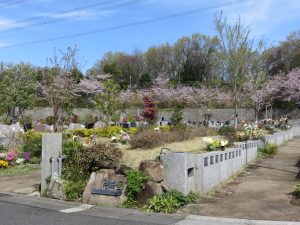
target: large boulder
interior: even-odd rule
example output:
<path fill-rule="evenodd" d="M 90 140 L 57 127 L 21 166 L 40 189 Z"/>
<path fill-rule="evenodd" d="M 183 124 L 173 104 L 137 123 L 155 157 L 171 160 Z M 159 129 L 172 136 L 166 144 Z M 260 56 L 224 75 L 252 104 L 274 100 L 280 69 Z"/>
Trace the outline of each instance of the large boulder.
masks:
<path fill-rule="evenodd" d="M 126 175 L 125 174 L 126 172 L 132 169 L 133 168 L 126 166 L 128 165 L 122 164 L 121 164 L 117 166 L 116 169 L 116 174 Z"/>
<path fill-rule="evenodd" d="M 122 175 L 118 174 L 116 174 L 114 170 L 108 169 L 104 169 L 97 173 L 92 173 L 90 177 L 90 179 L 87 185 L 83 194 L 83 203 L 88 204 L 93 204 L 109 206 L 116 207 L 120 207 L 125 199 L 124 191 L 124 187 L 126 182 L 126 177 Z M 120 184 L 121 190 L 121 195 L 116 196 L 102 193 L 102 194 L 95 192 L 95 190 L 99 192 L 104 190 L 104 192 L 114 190 L 115 185 L 112 184 Z"/>
<path fill-rule="evenodd" d="M 6 125 L 0 125 L 0 144 L 6 147 L 7 147 L 13 144 L 14 142 L 15 137 L 15 133 L 13 129 L 10 126 Z"/>
<path fill-rule="evenodd" d="M 164 178 L 164 173 L 165 173 L 163 164 L 159 161 L 151 160 L 145 160 L 141 162 L 139 168 L 146 176 L 148 176 L 150 181 L 161 182 Z"/>
<path fill-rule="evenodd" d="M 137 199 L 139 204 L 146 204 L 148 200 L 155 196 L 158 196 L 162 194 L 163 192 L 163 190 L 160 184 L 161 183 L 158 183 L 153 181 L 149 181 L 145 184 L 144 188 L 141 193 L 140 192 Z"/>
<path fill-rule="evenodd" d="M 19 133 L 21 131 L 21 127 L 19 123 L 19 122 L 16 123 L 9 126 L 15 134 Z"/>

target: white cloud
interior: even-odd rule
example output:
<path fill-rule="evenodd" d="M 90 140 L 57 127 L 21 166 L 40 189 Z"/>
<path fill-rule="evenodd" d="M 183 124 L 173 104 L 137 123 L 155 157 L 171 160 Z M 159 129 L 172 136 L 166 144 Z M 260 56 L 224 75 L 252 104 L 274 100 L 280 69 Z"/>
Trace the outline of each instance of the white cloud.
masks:
<path fill-rule="evenodd" d="M 0 42 L 0 48 L 2 48 L 10 46 L 12 44 L 5 42 Z"/>
<path fill-rule="evenodd" d="M 182 7 L 186 8 L 203 6 L 207 5 L 207 1 L 203 0 L 149 0 L 151 1 L 145 3 L 150 4 L 154 4 L 165 7 L 166 8 L 182 8 Z M 206 4 L 203 4 L 204 3 Z"/>
<path fill-rule="evenodd" d="M 25 26 L 27 24 L 20 22 L 18 22 L 14 20 L 10 19 L 5 19 L 1 18 L 3 19 L 0 18 L 0 30 L 7 30 L 16 28 Z"/>
<path fill-rule="evenodd" d="M 40 16 L 58 19 L 64 19 L 83 20 L 89 20 L 98 19 L 99 17 L 108 16 L 114 13 L 114 11 L 110 11 L 94 10 L 76 10 L 72 11 L 63 13 L 56 13 L 52 14 L 48 13 L 43 14 Z"/>
<path fill-rule="evenodd" d="M 242 22 L 246 25 L 250 25 L 252 30 L 255 35 L 264 36 L 269 36 L 270 33 L 275 30 L 286 24 L 290 25 L 296 21 L 300 19 L 300 12 L 299 14 L 300 6 L 300 1 L 288 0 L 283 1 L 279 0 L 253 0 L 243 4 L 234 6 L 229 9 L 224 10 L 224 14 L 228 17 L 229 22 L 233 22 L 240 16 Z"/>

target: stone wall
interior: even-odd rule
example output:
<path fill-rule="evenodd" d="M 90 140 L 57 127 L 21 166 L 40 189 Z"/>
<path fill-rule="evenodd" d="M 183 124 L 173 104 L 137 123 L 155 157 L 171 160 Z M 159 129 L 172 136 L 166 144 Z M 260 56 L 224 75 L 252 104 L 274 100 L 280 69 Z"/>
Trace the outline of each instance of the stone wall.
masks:
<path fill-rule="evenodd" d="M 221 151 L 209 152 L 201 154 L 183 153 L 170 153 L 161 155 L 161 159 L 165 168 L 165 181 L 168 186 L 184 193 L 187 194 L 192 191 L 195 192 L 206 192 L 220 184 L 230 177 L 235 174 L 246 164 L 256 159 L 258 147 L 260 147 L 264 144 L 260 141 L 250 141 L 246 142 L 235 142 L 235 148 L 226 149 L 225 151 Z M 265 138 L 271 143 L 279 145 L 293 138 L 293 131 L 282 131 L 269 136 Z"/>
<path fill-rule="evenodd" d="M 234 119 L 234 109 L 211 109 L 209 113 L 211 114 L 210 120 L 220 121 L 224 121 Z M 47 107 L 41 108 L 36 108 L 25 112 L 25 116 L 29 116 L 35 119 L 43 119 L 51 115 L 52 115 L 52 109 Z M 205 119 L 203 114 L 201 110 L 197 109 L 185 109 L 183 113 L 184 120 L 188 121 L 199 122 L 203 121 Z M 99 115 L 99 111 L 95 109 L 79 108 L 73 110 L 73 113 L 78 115 L 81 120 L 85 118 L 90 115 L 97 116 Z M 238 113 L 239 117 L 239 120 L 254 120 L 254 113 L 252 109 L 239 109 Z M 160 110 L 158 113 L 158 119 L 161 120 L 163 116 L 165 120 L 169 120 L 172 114 L 172 110 Z M 142 114 L 143 109 L 128 109 L 123 115 L 124 118 L 128 114 L 135 115 Z"/>

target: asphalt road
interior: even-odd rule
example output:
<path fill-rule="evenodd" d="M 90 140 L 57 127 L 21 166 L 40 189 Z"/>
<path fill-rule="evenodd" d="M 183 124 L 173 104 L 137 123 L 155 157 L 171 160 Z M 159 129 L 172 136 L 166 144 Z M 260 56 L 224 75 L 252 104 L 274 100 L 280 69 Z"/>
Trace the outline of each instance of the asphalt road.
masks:
<path fill-rule="evenodd" d="M 14 203 L 0 202 L 0 224 L 3 225 L 81 225 L 85 224 L 90 225 L 135 225 L 139 224 L 148 225 L 153 225 L 153 223 L 143 222 L 138 222 L 118 219 L 114 219 L 104 218 L 88 215 L 83 215 L 79 213 L 73 213 L 67 214 L 52 210 L 37 208 L 28 206 L 20 205 Z"/>
<path fill-rule="evenodd" d="M 173 224 L 184 219 L 181 217 L 175 217 L 158 214 L 148 214 L 132 210 L 111 208 L 98 207 L 94 207 L 90 209 L 78 212 L 67 213 L 59 212 L 61 210 L 77 208 L 79 206 L 72 203 L 68 203 L 50 200 L 28 198 L 16 196 L 0 195 L 0 225 L 151 225 L 160 224 L 162 225 Z"/>

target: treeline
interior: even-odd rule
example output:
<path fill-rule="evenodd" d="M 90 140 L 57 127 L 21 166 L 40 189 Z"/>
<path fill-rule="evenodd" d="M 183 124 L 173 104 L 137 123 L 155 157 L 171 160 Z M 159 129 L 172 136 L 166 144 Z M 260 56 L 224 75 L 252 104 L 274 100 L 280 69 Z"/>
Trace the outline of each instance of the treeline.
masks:
<path fill-rule="evenodd" d="M 107 52 L 92 68 L 87 71 L 87 75 L 93 77 L 100 74 L 110 74 L 115 81 L 123 88 L 146 88 L 152 86 L 154 81 L 160 74 L 164 74 L 169 80 L 170 84 L 177 85 L 177 84 L 197 86 L 204 85 L 208 85 L 217 86 L 228 83 L 228 78 L 227 73 L 222 70 L 222 61 L 219 60 L 222 50 L 218 44 L 219 40 L 217 36 L 213 37 L 196 33 L 190 36 L 186 36 L 179 39 L 172 45 L 168 43 L 162 45 L 150 47 L 147 51 L 143 52 L 137 49 L 131 53 L 121 52 Z M 300 66 L 300 30 L 290 34 L 285 40 L 274 46 L 269 47 L 265 49 L 266 57 L 261 62 L 264 66 L 268 77 L 273 76 L 282 71 L 287 72 L 295 68 Z"/>

